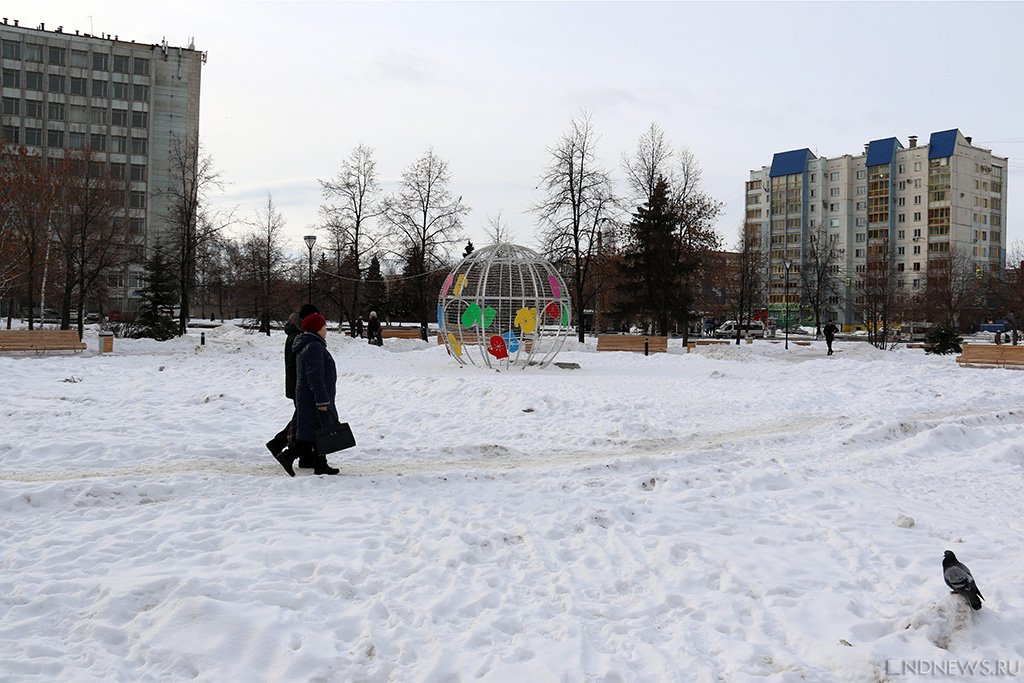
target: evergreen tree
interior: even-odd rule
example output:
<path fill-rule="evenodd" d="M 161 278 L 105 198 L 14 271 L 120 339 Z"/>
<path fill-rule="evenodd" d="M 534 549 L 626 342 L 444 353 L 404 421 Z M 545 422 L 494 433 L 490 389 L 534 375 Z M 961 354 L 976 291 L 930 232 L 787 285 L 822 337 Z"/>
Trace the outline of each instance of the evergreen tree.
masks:
<path fill-rule="evenodd" d="M 650 325 L 652 333 L 666 335 L 673 320 L 687 312 L 689 304 L 688 289 L 683 286 L 684 264 L 681 259 L 681 248 L 677 231 L 678 219 L 670 197 L 670 188 L 664 178 L 659 178 L 647 203 L 638 207 L 627 229 L 627 236 L 621 268 L 622 282 L 622 315 L 638 315 Z"/>
<path fill-rule="evenodd" d="M 377 311 L 379 319 L 385 319 L 388 307 L 385 284 L 378 256 L 374 255 L 371 260 L 366 272 L 365 283 L 364 300 L 367 310 L 361 313 L 365 319 L 370 310 Z"/>
<path fill-rule="evenodd" d="M 141 291 L 142 303 L 137 320 L 139 328 L 135 336 L 151 338 L 161 341 L 165 341 L 179 334 L 179 326 L 173 317 L 178 298 L 176 273 L 172 264 L 168 261 L 158 244 L 152 255 L 145 263 L 145 286 Z"/>

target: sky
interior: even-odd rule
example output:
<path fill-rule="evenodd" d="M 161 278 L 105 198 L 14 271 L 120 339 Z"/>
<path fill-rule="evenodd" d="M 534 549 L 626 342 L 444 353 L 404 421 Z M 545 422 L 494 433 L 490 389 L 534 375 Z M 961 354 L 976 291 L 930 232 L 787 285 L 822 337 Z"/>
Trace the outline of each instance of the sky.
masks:
<path fill-rule="evenodd" d="M 726 246 L 734 243 L 743 215 L 744 182 L 776 152 L 806 147 L 825 157 L 858 153 L 869 140 L 917 135 L 923 144 L 931 132 L 956 128 L 1010 161 L 1007 203 L 1007 244 L 1024 237 L 1017 207 L 1024 206 L 1024 94 L 1017 84 L 1024 67 L 1019 28 L 1024 25 L 1024 3 L 931 3 L 451 2 L 47 2 L 6 1 L 3 13 L 25 25 L 55 27 L 175 46 L 194 45 L 209 54 L 202 75 L 200 139 L 227 183 L 214 204 L 237 209 L 240 232 L 270 194 L 287 221 L 286 236 L 293 249 L 305 253 L 300 237 L 319 225 L 320 180 L 334 176 L 351 150 L 361 143 L 373 148 L 384 191 L 394 191 L 404 169 L 431 147 L 450 164 L 453 192 L 472 208 L 464 227 L 476 246 L 488 243 L 486 225 L 500 214 L 518 243 L 536 247 L 537 224 L 530 207 L 542 198 L 536 187 L 552 147 L 566 131 L 572 117 L 588 111 L 599 138 L 598 153 L 603 165 L 621 182 L 621 162 L 652 122 L 660 125 L 675 148 L 688 147 L 702 166 L 704 190 L 725 205 L 716 227 Z"/>

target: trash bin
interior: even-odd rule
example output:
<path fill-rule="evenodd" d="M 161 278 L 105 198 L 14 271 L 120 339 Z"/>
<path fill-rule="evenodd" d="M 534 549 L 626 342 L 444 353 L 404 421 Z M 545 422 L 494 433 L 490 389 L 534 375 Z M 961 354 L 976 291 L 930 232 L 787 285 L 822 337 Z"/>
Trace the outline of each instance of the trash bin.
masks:
<path fill-rule="evenodd" d="M 111 353 L 113 350 L 113 333 L 108 331 L 101 331 L 99 334 L 99 353 Z"/>

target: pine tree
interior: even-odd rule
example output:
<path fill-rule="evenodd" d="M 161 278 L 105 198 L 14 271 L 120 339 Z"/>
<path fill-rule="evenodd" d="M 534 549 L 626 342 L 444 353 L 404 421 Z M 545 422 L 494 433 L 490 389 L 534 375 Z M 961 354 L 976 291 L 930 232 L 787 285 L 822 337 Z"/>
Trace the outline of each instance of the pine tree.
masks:
<path fill-rule="evenodd" d="M 376 311 L 380 319 L 386 319 L 386 315 L 388 306 L 384 279 L 379 259 L 376 255 L 372 257 L 366 273 L 364 298 L 366 309 Z"/>
<path fill-rule="evenodd" d="M 175 307 L 178 301 L 176 274 L 171 263 L 167 259 L 158 244 L 152 255 L 145 263 L 145 286 L 141 291 L 142 304 L 137 320 L 139 327 L 136 337 L 145 337 L 164 341 L 179 335 L 179 327 L 173 316 Z"/>

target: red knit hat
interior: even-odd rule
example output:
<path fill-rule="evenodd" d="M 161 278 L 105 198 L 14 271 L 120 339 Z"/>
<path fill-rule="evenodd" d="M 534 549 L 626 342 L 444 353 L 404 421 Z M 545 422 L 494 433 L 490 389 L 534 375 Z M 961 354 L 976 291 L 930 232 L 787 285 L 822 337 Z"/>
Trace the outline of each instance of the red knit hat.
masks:
<path fill-rule="evenodd" d="M 308 332 L 317 333 L 327 325 L 326 320 L 320 313 L 313 313 L 303 318 L 301 327 L 304 332 Z"/>

